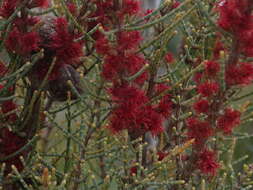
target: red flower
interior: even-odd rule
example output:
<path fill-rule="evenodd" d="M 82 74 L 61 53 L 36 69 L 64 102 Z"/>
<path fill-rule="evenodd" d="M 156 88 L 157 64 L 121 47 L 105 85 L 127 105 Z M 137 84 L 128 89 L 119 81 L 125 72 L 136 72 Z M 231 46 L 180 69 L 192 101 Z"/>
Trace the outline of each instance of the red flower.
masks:
<path fill-rule="evenodd" d="M 149 131 L 155 134 L 160 133 L 163 129 L 162 125 L 164 120 L 161 115 L 156 112 L 151 106 L 146 105 L 148 99 L 145 95 L 144 91 L 128 85 L 118 85 L 120 86 L 115 86 L 111 90 L 112 97 L 113 101 L 117 102 L 113 111 L 110 120 L 110 129 L 115 132 L 119 132 L 124 129 L 126 129 L 138 136 L 143 134 Z"/>
<path fill-rule="evenodd" d="M 99 38 L 97 39 L 99 40 L 96 40 L 95 46 L 97 53 L 104 55 L 109 54 L 110 54 L 111 48 L 111 47 L 107 38 L 105 37 L 101 37 Z"/>
<path fill-rule="evenodd" d="M 204 174 L 208 175 L 209 173 L 212 176 L 216 175 L 217 171 L 217 170 L 220 166 L 218 162 L 217 163 L 216 153 L 213 151 L 206 149 L 204 149 L 198 156 L 197 166 L 200 171 Z"/>
<path fill-rule="evenodd" d="M 17 27 L 19 29 L 25 27 L 23 26 L 32 27 L 37 24 L 39 24 L 37 23 L 41 20 L 39 19 L 41 18 L 32 16 L 28 16 L 25 18 L 16 18 L 13 23 L 13 25 Z"/>
<path fill-rule="evenodd" d="M 56 58 L 56 62 L 54 67 L 49 77 L 49 80 L 54 80 L 58 77 L 59 73 L 59 69 L 64 65 L 71 65 L 75 64 L 80 63 L 80 59 L 83 54 L 82 47 L 82 42 L 75 42 L 75 40 L 78 36 L 73 33 L 69 30 L 67 20 L 61 17 L 54 20 L 48 20 L 44 27 L 43 26 L 39 32 L 41 39 L 40 47 L 45 50 L 43 59 L 39 60 L 36 64 L 35 72 L 39 79 L 43 79 L 49 68 L 51 64 L 54 56 Z"/>
<path fill-rule="evenodd" d="M 171 100 L 170 96 L 168 95 L 166 96 L 165 96 L 161 99 L 159 103 L 156 107 L 156 111 L 160 114 L 164 116 L 163 117 L 167 118 L 171 113 L 172 112 L 173 102 Z"/>
<path fill-rule="evenodd" d="M 122 63 L 121 67 L 124 68 L 125 76 L 128 77 L 129 77 L 135 74 L 146 64 L 146 60 L 140 55 L 136 55 L 136 54 L 131 53 L 129 54 L 125 54 L 125 55 L 122 59 Z M 134 82 L 140 85 L 141 85 L 146 81 L 148 77 L 148 73 L 147 72 L 143 72 L 140 76 L 135 79 Z"/>
<path fill-rule="evenodd" d="M 219 37 L 218 37 L 215 43 L 213 51 L 213 58 L 216 60 L 220 58 L 220 52 L 225 50 L 223 43 L 220 41 Z"/>
<path fill-rule="evenodd" d="M 99 19 L 95 20 L 97 21 L 91 22 L 89 27 L 92 28 L 98 24 L 99 23 L 100 23 L 104 26 L 109 23 L 111 19 L 110 17 L 110 13 L 115 12 L 116 12 L 115 7 L 113 1 L 114 0 L 108 0 L 104 1 L 98 0 L 94 0 L 94 4 L 95 4 L 97 8 L 95 13 L 90 16 L 92 17 L 96 17 Z"/>
<path fill-rule="evenodd" d="M 76 42 L 74 42 L 75 37 L 74 34 L 71 34 L 68 29 L 68 24 L 66 19 L 61 17 L 55 20 L 55 32 L 52 37 L 52 40 L 50 48 L 54 49 L 56 52 L 57 59 L 59 62 L 62 61 L 66 63 L 72 64 L 74 60 L 78 59 L 81 55 L 82 57 L 82 43 Z"/>
<path fill-rule="evenodd" d="M 132 31 L 130 32 L 121 32 L 117 33 L 117 39 L 118 45 L 118 49 L 122 50 L 126 50 L 138 47 L 139 44 L 142 39 L 142 38 L 139 31 Z"/>
<path fill-rule="evenodd" d="M 5 17 L 3 18 L 7 18 L 9 17 L 14 13 L 15 9 L 15 8 L 19 2 L 19 0 L 4 0 L 2 3 L 2 5 L 0 9 L 0 16 Z"/>
<path fill-rule="evenodd" d="M 240 117 L 241 113 L 239 111 L 231 109 L 232 108 L 227 108 L 222 116 L 219 117 L 217 121 L 218 128 L 222 130 L 225 134 L 229 134 L 231 133 L 233 128 L 240 124 Z"/>
<path fill-rule="evenodd" d="M 209 123 L 205 121 L 202 121 L 194 117 L 193 117 L 186 119 L 186 122 L 188 130 L 187 135 L 189 139 L 190 139 L 194 138 L 197 145 L 199 145 L 205 142 L 208 138 L 209 137 L 213 135 L 213 131 Z"/>
<path fill-rule="evenodd" d="M 127 15 L 125 14 L 133 15 L 137 14 L 139 12 L 140 8 L 140 2 L 136 0 L 123 0 L 122 4 L 123 4 L 122 6 L 121 15 Z"/>
<path fill-rule="evenodd" d="M 203 99 L 200 100 L 194 103 L 193 107 L 197 114 L 198 113 L 207 113 L 209 110 L 209 104 L 207 100 Z"/>
<path fill-rule="evenodd" d="M 17 28 L 13 28 L 15 29 L 12 29 L 12 32 L 11 30 L 6 40 L 5 44 L 8 50 L 13 51 L 17 51 L 18 49 L 19 42 L 21 37 L 21 34 Z"/>
<path fill-rule="evenodd" d="M 174 1 L 173 6 L 172 4 L 172 9 L 174 9 L 180 6 L 181 3 L 178 1 Z"/>
<path fill-rule="evenodd" d="M 248 10 L 250 6 L 250 0 L 221 0 L 218 4 L 217 8 L 219 12 L 220 16 L 218 22 L 219 26 L 226 30 L 228 30 L 236 33 L 239 31 L 245 30 L 249 29 L 250 26 L 252 26 L 252 19 L 250 11 Z"/>
<path fill-rule="evenodd" d="M 168 62 L 166 63 L 170 63 L 174 62 L 174 57 L 172 53 L 170 52 L 165 55 L 165 60 Z"/>
<path fill-rule="evenodd" d="M 1 105 L 2 109 L 2 111 L 4 114 L 14 110 L 16 109 L 16 104 L 14 104 L 11 100 L 7 100 L 9 101 L 6 101 Z"/>
<path fill-rule="evenodd" d="M 214 61 L 209 61 L 205 62 L 205 72 L 207 76 L 212 77 L 216 76 L 219 71 L 220 71 L 220 67 L 219 63 L 218 63 Z"/>
<path fill-rule="evenodd" d="M 250 7 L 252 7 L 253 3 L 251 0 L 223 0 L 219 2 L 218 6 L 218 10 L 220 14 L 219 21 L 218 19 L 218 24 L 224 29 L 233 33 L 238 41 L 239 41 L 240 50 L 246 54 L 248 56 L 252 56 L 253 54 L 253 44 L 252 46 L 253 38 L 253 16 L 251 13 Z"/>
<path fill-rule="evenodd" d="M 204 83 L 199 85 L 198 88 L 198 94 L 199 92 L 202 96 L 207 97 L 213 96 L 213 95 L 217 93 L 219 89 L 219 85 L 215 82 L 206 82 Z"/>
<path fill-rule="evenodd" d="M 245 85 L 250 84 L 253 80 L 253 64 L 247 63 L 240 63 L 233 65 L 229 65 L 226 71 L 226 81 L 228 85 Z"/>
<path fill-rule="evenodd" d="M 166 156 L 168 156 L 169 153 L 164 152 L 162 151 L 158 151 L 157 153 L 158 157 L 158 161 L 162 161 Z"/>
<path fill-rule="evenodd" d="M 203 75 L 203 73 L 201 72 L 196 72 L 193 78 L 193 81 L 198 84 L 201 82 Z"/>
<path fill-rule="evenodd" d="M 2 156 L 5 157 L 21 149 L 27 142 L 24 138 L 20 137 L 14 133 L 10 131 L 6 128 L 2 128 L 1 131 L 0 151 Z M 6 175 L 12 171 L 11 166 L 14 165 L 15 165 L 19 172 L 20 171 L 23 169 L 23 165 L 19 158 L 21 155 L 23 156 L 27 154 L 27 150 L 25 151 L 23 151 L 15 156 L 3 162 L 5 162 L 6 163 L 5 174 Z"/>
<path fill-rule="evenodd" d="M 102 76 L 107 80 L 109 81 L 113 81 L 118 78 L 119 78 L 119 76 L 123 74 L 124 67 L 122 67 L 122 57 L 119 55 L 107 55 L 104 60 L 105 64 L 103 66 Z"/>
<path fill-rule="evenodd" d="M 39 35 L 35 32 L 31 32 L 23 33 L 21 32 L 15 27 L 9 34 L 7 39 L 5 43 L 7 48 L 11 51 L 13 51 L 21 55 L 26 55 L 34 51 L 38 50 L 38 44 L 40 41 Z"/>
<path fill-rule="evenodd" d="M 74 3 L 68 2 L 67 5 L 67 7 L 71 14 L 75 16 L 79 13 L 78 12 L 76 5 Z"/>
<path fill-rule="evenodd" d="M 133 176 L 137 174 L 137 168 L 138 167 L 134 166 L 130 168 L 130 175 Z"/>
<path fill-rule="evenodd" d="M 22 38 L 21 37 L 20 45 L 22 54 L 27 54 L 33 51 L 38 50 L 38 46 L 39 40 L 40 42 L 39 35 L 35 32 L 29 32 L 25 34 L 24 34 Z"/>
<path fill-rule="evenodd" d="M 129 77 L 137 73 L 145 64 L 145 60 L 141 57 L 137 55 L 133 54 L 124 54 L 123 52 L 119 51 L 118 51 L 117 55 L 107 55 L 105 58 L 105 63 L 103 66 L 103 70 L 102 74 L 105 79 L 111 81 L 115 81 L 115 80 L 120 78 Z M 138 84 L 143 84 L 143 83 L 147 78 L 147 72 L 143 72 L 140 76 L 136 78 L 134 82 Z"/>
<path fill-rule="evenodd" d="M 1 106 L 2 111 L 5 115 L 6 114 L 16 109 L 17 107 L 17 106 L 13 101 L 9 100 L 4 102 L 3 102 Z M 17 120 L 17 116 L 16 113 L 10 113 L 12 114 L 8 114 L 6 117 L 6 118 L 8 121 L 15 122 Z"/>
<path fill-rule="evenodd" d="M 152 13 L 153 11 L 153 9 L 147 9 L 145 13 L 144 12 L 144 16 L 146 16 Z"/>

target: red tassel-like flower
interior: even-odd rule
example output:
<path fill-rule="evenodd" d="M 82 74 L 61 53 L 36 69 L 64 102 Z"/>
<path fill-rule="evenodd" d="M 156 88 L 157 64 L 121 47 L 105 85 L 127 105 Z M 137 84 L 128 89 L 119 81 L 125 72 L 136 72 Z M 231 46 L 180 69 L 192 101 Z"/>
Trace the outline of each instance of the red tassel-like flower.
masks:
<path fill-rule="evenodd" d="M 117 102 L 116 107 L 112 112 L 112 115 L 110 119 L 110 128 L 115 132 L 119 132 L 124 129 L 126 129 L 138 136 L 143 134 L 149 131 L 153 133 L 154 135 L 159 133 L 163 131 L 163 117 L 158 113 L 151 106 L 147 106 L 148 99 L 145 95 L 143 91 L 134 87 L 127 85 L 121 86 L 115 86 L 111 91 L 112 97 L 115 102 Z"/>
<path fill-rule="evenodd" d="M 130 168 L 130 174 L 131 176 L 135 176 L 137 174 L 137 170 L 138 170 L 136 166 L 134 166 Z"/>
<path fill-rule="evenodd" d="M 2 156 L 4 157 L 8 156 L 13 153 L 21 149 L 27 142 L 24 138 L 20 137 L 14 133 L 10 131 L 7 128 L 1 129 L 0 135 L 1 133 L 0 140 L 0 151 Z M 16 155 L 11 158 L 4 161 L 6 163 L 5 174 L 6 175 L 12 171 L 11 165 L 15 165 L 19 172 L 20 172 L 23 168 L 24 167 L 19 157 L 22 155 L 23 156 L 27 154 L 27 149 L 26 151 L 22 151 L 22 152 Z"/>
<path fill-rule="evenodd" d="M 15 8 L 19 2 L 19 0 L 4 0 L 2 3 L 2 5 L 0 9 L 0 16 L 5 17 L 3 18 L 7 18 L 9 17 L 14 13 L 15 9 Z"/>
<path fill-rule="evenodd" d="M 226 30 L 234 32 L 250 29 L 248 28 L 252 25 L 251 21 L 252 22 L 251 12 L 249 11 L 250 3 L 251 0 L 220 0 L 218 4 L 218 9 L 220 16 L 218 22 L 219 26 Z"/>
<path fill-rule="evenodd" d="M 41 39 L 40 47 L 44 49 L 44 58 L 40 60 L 36 63 L 35 68 L 36 76 L 40 79 L 44 78 L 51 64 L 54 56 L 56 58 L 56 62 L 52 71 L 48 79 L 50 80 L 54 80 L 58 77 L 59 73 L 59 69 L 63 67 L 63 65 L 72 65 L 80 63 L 80 58 L 83 54 L 82 48 L 83 46 L 83 42 L 78 42 L 74 41 L 79 37 L 69 30 L 67 20 L 61 17 L 54 20 L 46 20 L 46 23 L 40 28 L 39 32 Z"/>
<path fill-rule="evenodd" d="M 74 3 L 68 2 L 67 5 L 67 7 L 71 14 L 75 16 L 78 14 L 78 10 L 76 4 Z"/>
<path fill-rule="evenodd" d="M 196 72 L 194 76 L 193 77 L 193 81 L 198 84 L 200 83 L 203 77 L 203 73 L 201 72 Z"/>
<path fill-rule="evenodd" d="M 119 51 L 117 55 L 109 55 L 105 57 L 105 63 L 103 66 L 103 70 L 102 74 L 104 78 L 110 81 L 115 81 L 115 79 L 118 79 L 124 77 L 129 77 L 135 74 L 136 73 L 146 64 L 144 59 L 141 57 L 137 55 L 133 54 L 123 54 L 123 52 Z M 136 78 L 135 82 L 139 84 L 143 84 L 143 83 L 147 78 L 147 73 L 145 72 L 140 75 L 140 76 Z"/>
<path fill-rule="evenodd" d="M 130 14 L 128 15 L 133 15 L 137 14 L 140 10 L 140 2 L 136 0 L 123 0 L 122 2 L 122 6 L 121 15 Z"/>
<path fill-rule="evenodd" d="M 215 43 L 213 51 L 213 58 L 216 60 L 220 58 L 220 53 L 221 51 L 225 51 L 225 48 L 223 44 L 220 40 L 219 37 L 218 37 Z"/>
<path fill-rule="evenodd" d="M 69 32 L 68 28 L 68 24 L 66 19 L 61 17 L 55 20 L 55 32 L 52 37 L 51 48 L 53 48 L 56 52 L 57 59 L 59 62 L 62 61 L 66 63 L 66 62 L 73 63 L 72 61 L 78 58 L 82 55 L 82 44 L 78 42 L 74 42 L 75 36 Z"/>
<path fill-rule="evenodd" d="M 126 50 L 138 47 L 139 44 L 142 39 L 139 31 L 132 31 L 130 32 L 119 32 L 117 35 L 118 44 L 118 48 L 122 50 Z"/>
<path fill-rule="evenodd" d="M 100 37 L 100 38 L 96 40 L 95 46 L 97 53 L 104 55 L 109 54 L 110 54 L 110 52 L 112 48 L 109 43 L 108 39 L 105 37 Z"/>
<path fill-rule="evenodd" d="M 218 92 L 219 88 L 219 87 L 218 83 L 214 82 L 207 82 L 200 84 L 198 87 L 198 94 L 199 92 L 202 96 L 206 97 L 209 97 L 214 95 Z"/>
<path fill-rule="evenodd" d="M 240 63 L 233 65 L 229 65 L 226 72 L 226 81 L 228 85 L 246 85 L 252 83 L 253 79 L 253 64 L 249 63 Z"/>
<path fill-rule="evenodd" d="M 172 63 L 174 61 L 174 57 L 172 53 L 168 52 L 170 53 L 168 53 L 165 55 L 165 59 L 167 62 L 168 63 Z"/>
<path fill-rule="evenodd" d="M 232 132 L 233 128 L 240 124 L 240 117 L 241 113 L 239 111 L 231 109 L 232 108 L 227 108 L 222 116 L 219 117 L 217 121 L 218 128 L 224 132 L 226 134 L 230 134 Z"/>
<path fill-rule="evenodd" d="M 220 166 L 218 162 L 217 163 L 216 153 L 213 151 L 206 149 L 204 149 L 198 156 L 197 166 L 200 171 L 204 174 L 206 175 L 210 175 L 212 176 L 216 175 L 217 171 L 217 170 Z"/>
<path fill-rule="evenodd" d="M 180 2 L 176 0 L 176 2 L 175 0 L 172 6 L 173 10 L 174 9 L 180 6 L 181 3 Z"/>
<path fill-rule="evenodd" d="M 7 120 L 11 122 L 15 122 L 17 120 L 17 116 L 16 113 L 13 113 L 9 114 L 9 112 L 10 112 L 16 109 L 17 107 L 17 106 L 13 101 L 9 100 L 4 102 L 3 102 L 1 106 L 2 111 L 5 115 L 6 114 L 8 113 L 8 115 L 6 117 Z"/>
<path fill-rule="evenodd" d="M 219 71 L 220 71 L 220 67 L 219 63 L 218 63 L 215 61 L 209 61 L 205 62 L 205 74 L 210 77 L 212 77 L 216 76 Z"/>
<path fill-rule="evenodd" d="M 34 51 L 38 50 L 39 46 L 40 39 L 38 34 L 35 32 L 31 32 L 23 33 L 21 32 L 15 27 L 9 34 L 7 38 L 5 43 L 8 50 L 13 51 L 21 55 L 26 55 Z"/>
<path fill-rule="evenodd" d="M 202 121 L 194 117 L 190 117 L 192 118 L 188 118 L 186 122 L 188 130 L 187 135 L 189 139 L 190 139 L 194 138 L 197 145 L 199 145 L 205 142 L 208 138 L 209 137 L 213 135 L 213 131 L 209 123 L 205 121 Z"/>
<path fill-rule="evenodd" d="M 209 102 L 207 100 L 203 99 L 200 100 L 194 103 L 193 107 L 196 112 L 196 113 L 200 114 L 198 113 L 207 113 L 209 110 Z"/>

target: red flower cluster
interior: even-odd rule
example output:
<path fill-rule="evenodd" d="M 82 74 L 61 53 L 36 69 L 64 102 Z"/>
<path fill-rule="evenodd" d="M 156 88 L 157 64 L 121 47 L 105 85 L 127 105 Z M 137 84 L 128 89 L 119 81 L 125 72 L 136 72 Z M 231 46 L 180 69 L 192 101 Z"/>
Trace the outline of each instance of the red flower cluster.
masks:
<path fill-rule="evenodd" d="M 201 145 L 205 143 L 208 138 L 209 137 L 213 135 L 213 130 L 210 125 L 207 121 L 202 121 L 195 117 L 191 117 L 186 120 L 186 122 L 188 130 L 187 135 L 189 139 L 190 139 L 194 138 L 195 140 L 196 145 Z"/>
<path fill-rule="evenodd" d="M 143 68 L 145 67 L 146 62 L 142 55 L 135 53 L 142 39 L 141 35 L 139 31 L 118 31 L 116 35 L 115 41 L 109 41 L 105 35 L 101 33 L 99 34 L 95 45 L 96 51 L 104 57 L 104 62 L 102 76 L 108 81 L 112 82 L 113 86 L 110 90 L 111 97 L 115 103 L 115 107 L 111 114 L 109 128 L 115 132 L 119 132 L 125 129 L 135 136 L 139 136 L 149 131 L 155 135 L 159 133 L 163 130 L 163 120 L 170 115 L 172 104 L 169 96 L 164 96 L 157 105 L 150 105 L 148 100 L 150 100 L 145 91 L 140 88 L 148 78 L 148 74 L 145 71 L 138 76 L 133 79 L 135 80 L 127 81 L 126 79 L 134 75 Z M 139 2 L 134 0 L 123 0 L 121 6 L 111 1 L 102 2 L 100 1 L 96 1 L 96 5 L 98 6 L 96 14 L 104 27 L 110 27 L 110 23 L 116 22 L 115 25 L 123 25 L 125 16 L 138 15 L 139 11 Z M 168 87 L 155 86 L 154 93 L 158 93 L 164 90 L 168 89 Z M 112 12 L 119 16 L 117 21 L 111 16 Z M 102 4 L 109 9 L 101 8 Z"/>
<path fill-rule="evenodd" d="M 217 75 L 220 70 L 220 66 L 218 62 L 214 61 L 206 61 L 205 64 L 205 74 L 209 77 L 213 77 L 217 76 Z"/>
<path fill-rule="evenodd" d="M 196 113 L 200 114 L 198 113 L 207 113 L 209 111 L 210 107 L 209 102 L 206 100 L 204 99 L 202 99 L 194 103 L 193 107 L 196 112 Z"/>
<path fill-rule="evenodd" d="M 198 157 L 197 166 L 200 171 L 204 174 L 208 174 L 212 176 L 214 176 L 216 174 L 217 170 L 220 166 L 219 163 L 217 163 L 216 153 L 213 151 L 206 149 L 203 150 L 203 151 L 199 153 Z"/>
<path fill-rule="evenodd" d="M 253 16 L 252 12 L 253 6 L 253 2 L 250 0 L 223 0 L 219 2 L 219 3 L 217 8 L 219 12 L 220 18 L 219 16 L 218 22 L 219 26 L 225 30 L 232 33 L 236 39 L 239 52 L 251 57 L 253 56 Z M 248 63 L 234 63 L 228 66 L 226 70 L 226 81 L 229 86 L 234 85 L 247 85 L 253 81 L 253 68 L 252 64 Z"/>
<path fill-rule="evenodd" d="M 7 122 L 14 122 L 16 121 L 18 116 L 17 116 L 16 112 L 12 113 L 17 107 L 17 106 L 12 100 L 8 100 L 1 103 L 1 110 L 3 114 L 6 114 L 3 121 L 1 121 L 0 126 L 1 126 L 0 135 L 0 150 L 2 158 L 3 158 L 15 152 L 21 148 L 26 142 L 25 139 L 22 138 L 5 128 L 4 123 Z M 11 172 L 12 171 L 11 166 L 11 165 L 15 165 L 19 171 L 21 171 L 23 167 L 23 166 L 19 158 L 19 156 L 23 154 L 24 153 L 21 153 L 11 158 L 4 161 L 6 163 L 5 174 L 5 175 Z M 3 87 L 2 84 L 1 86 L 0 84 L 0 91 Z"/>
<path fill-rule="evenodd" d="M 250 10 L 251 4 L 250 0 L 220 0 L 218 4 L 218 9 L 220 16 L 218 22 L 219 26 L 226 30 L 239 34 L 243 31 L 250 29 L 250 27 L 252 23 L 251 11 Z"/>
<path fill-rule="evenodd" d="M 0 9 L 0 16 L 7 18 L 11 16 L 20 3 L 22 3 L 22 0 L 3 0 L 2 5 Z M 32 0 L 27 2 L 26 7 L 31 8 L 39 7 L 43 7 L 44 8 L 48 6 L 49 2 L 48 0 Z"/>
<path fill-rule="evenodd" d="M 140 1 L 132 0 L 123 0 L 122 3 L 122 7 L 120 11 L 119 10 L 119 14 L 120 16 L 131 15 L 135 15 L 139 13 L 140 9 Z"/>
<path fill-rule="evenodd" d="M 66 19 L 61 17 L 56 19 L 54 25 L 55 32 L 52 34 L 51 39 L 52 41 L 49 46 L 50 49 L 55 50 L 55 55 L 57 59 L 57 63 L 73 64 L 79 61 L 80 56 L 82 56 L 82 43 L 78 42 L 74 42 L 76 36 L 73 34 L 71 34 L 68 28 L 68 24 Z"/>
<path fill-rule="evenodd" d="M 220 53 L 221 51 L 225 51 L 226 50 L 223 44 L 220 39 L 220 35 L 218 33 L 217 38 L 214 45 L 213 52 L 213 58 L 214 60 L 218 60 L 220 57 Z"/>
<path fill-rule="evenodd" d="M 135 176 L 136 175 L 138 170 L 136 166 L 134 166 L 130 168 L 130 174 L 131 176 Z"/>
<path fill-rule="evenodd" d="M 249 63 L 237 63 L 237 64 L 229 66 L 226 72 L 226 83 L 231 86 L 232 85 L 246 85 L 252 83 L 253 79 L 253 64 Z"/>
<path fill-rule="evenodd" d="M 38 44 L 40 41 L 39 35 L 35 32 L 21 32 L 16 26 L 9 34 L 7 39 L 6 40 L 6 47 L 7 47 L 9 51 L 11 51 L 20 55 L 26 55 L 30 53 L 39 49 Z"/>
<path fill-rule="evenodd" d="M 16 5 L 17 7 L 18 1 L 16 0 L 4 0 L 2 3 L 2 5 L 0 9 L 0 15 L 5 18 L 7 18 L 12 15 L 15 10 Z"/>
<path fill-rule="evenodd" d="M 119 22 L 116 24 L 122 24 L 123 21 L 124 23 L 124 18 L 127 16 L 137 15 L 139 13 L 140 9 L 140 1 L 134 0 L 123 0 L 122 3 L 118 3 L 112 0 L 103 1 L 99 0 L 93 0 L 93 2 L 96 6 L 97 7 L 96 11 L 92 14 L 89 16 L 92 18 L 97 18 L 94 22 L 90 22 L 89 24 L 89 28 L 92 28 L 99 23 L 105 28 L 113 23 L 111 22 L 115 22 L 115 18 L 117 18 Z"/>
<path fill-rule="evenodd" d="M 70 12 L 73 16 L 77 16 L 78 14 L 78 10 L 75 4 L 71 2 L 68 2 L 67 5 L 67 7 Z"/>
<path fill-rule="evenodd" d="M 60 68 L 64 65 L 74 65 L 80 62 L 80 59 L 83 54 L 82 47 L 83 45 L 83 41 L 76 42 L 76 40 L 79 36 L 69 29 L 69 26 L 66 19 L 62 17 L 58 17 L 60 18 L 46 20 L 45 26 L 40 29 L 39 34 L 41 39 L 40 48 L 44 48 L 44 58 L 40 60 L 36 63 L 35 71 L 39 79 L 43 79 L 45 76 L 51 64 L 54 57 L 56 58 L 56 62 L 54 66 L 53 70 L 49 77 L 49 80 L 55 80 L 59 76 L 59 72 Z"/>
<path fill-rule="evenodd" d="M 119 32 L 117 35 L 117 41 L 118 45 L 117 47 L 118 51 L 130 49 L 134 49 L 137 48 L 142 39 L 141 36 L 140 32 L 138 31 L 133 31 L 129 32 Z"/>
<path fill-rule="evenodd" d="M 160 114 L 164 116 L 166 118 L 170 115 L 172 111 L 173 103 L 171 100 L 171 96 L 169 95 L 170 94 L 166 95 L 161 98 L 159 102 L 155 107 L 156 111 Z M 155 90 L 156 94 L 159 94 L 165 91 L 170 89 L 170 87 L 162 83 L 160 84 L 158 84 L 155 86 Z"/>
<path fill-rule="evenodd" d="M 119 86 L 114 86 L 111 90 L 112 97 L 115 102 L 120 102 L 115 106 L 117 106 L 113 111 L 110 121 L 111 121 L 110 127 L 114 132 L 118 132 L 122 130 L 127 129 L 132 133 L 138 136 L 143 134 L 147 131 L 151 131 L 154 135 L 160 133 L 163 129 L 162 125 L 163 117 L 158 113 L 155 110 L 152 106 L 146 104 L 148 103 L 148 99 L 144 91 L 128 85 L 123 85 Z"/>
<path fill-rule="evenodd" d="M 212 82 L 206 81 L 208 82 L 203 83 L 198 86 L 198 94 L 199 92 L 202 96 L 207 97 L 213 96 L 217 93 L 219 89 L 219 84 L 218 86 L 217 82 Z"/>
<path fill-rule="evenodd" d="M 211 151 L 207 150 L 206 145 L 209 138 L 213 136 L 216 131 L 214 128 L 215 126 L 210 125 L 214 122 L 211 120 L 217 120 L 213 116 L 213 112 L 216 112 L 215 98 L 219 95 L 219 85 L 217 82 L 217 77 L 220 71 L 220 64 L 215 60 L 211 60 L 204 62 L 204 71 L 196 73 L 193 80 L 197 83 L 197 91 L 200 95 L 200 98 L 195 102 L 194 102 L 192 106 L 195 112 L 195 116 L 188 118 L 186 123 L 187 127 L 187 134 L 188 138 L 194 138 L 196 146 L 196 151 L 195 155 L 197 159 L 196 166 L 203 174 L 208 174 L 215 175 L 216 171 L 219 167 L 216 161 L 215 154 Z"/>
<path fill-rule="evenodd" d="M 233 128 L 240 124 L 240 117 L 241 113 L 239 111 L 231 109 L 232 108 L 226 108 L 223 115 L 220 116 L 217 121 L 218 128 L 224 132 L 224 134 L 229 134 L 231 133 Z"/>
<path fill-rule="evenodd" d="M 165 55 L 165 59 L 167 63 L 172 63 L 174 60 L 173 54 L 170 52 Z"/>
<path fill-rule="evenodd" d="M 172 5 L 172 9 L 174 9 L 180 6 L 181 3 L 180 2 L 176 0 L 176 2 L 175 0 L 173 4 Z"/>
<path fill-rule="evenodd" d="M 25 139 L 10 131 L 6 128 L 2 128 L 0 134 L 0 146 L 1 158 L 4 158 L 19 150 L 27 143 L 26 139 Z M 13 165 L 20 171 L 22 170 L 24 166 L 23 165 L 19 158 L 21 156 L 25 156 L 28 152 L 26 149 L 18 154 L 4 161 L 4 162 L 6 165 L 5 171 L 5 175 L 6 175 L 12 171 L 11 165 L 12 166 Z"/>

